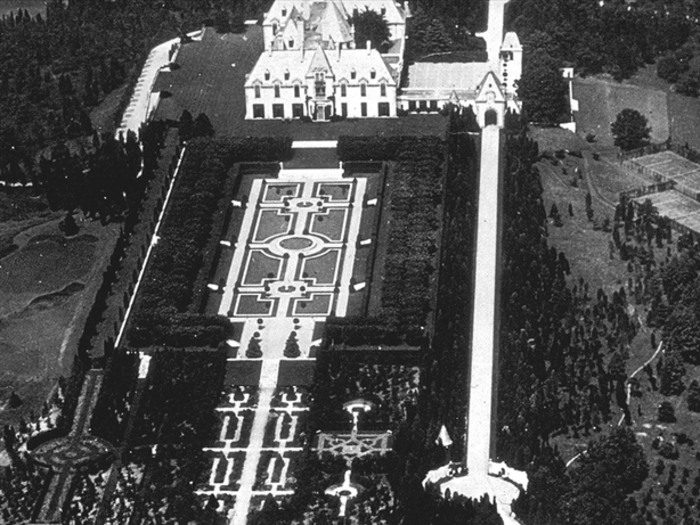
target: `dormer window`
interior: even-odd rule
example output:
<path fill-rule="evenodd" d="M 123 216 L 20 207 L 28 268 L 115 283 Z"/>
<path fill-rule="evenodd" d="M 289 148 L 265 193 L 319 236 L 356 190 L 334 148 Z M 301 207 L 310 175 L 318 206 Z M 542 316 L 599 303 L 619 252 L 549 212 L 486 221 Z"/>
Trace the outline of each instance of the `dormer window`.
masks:
<path fill-rule="evenodd" d="M 284 78 L 285 80 L 289 80 L 290 78 L 290 74 L 289 70 L 285 70 L 284 74 Z"/>
<path fill-rule="evenodd" d="M 374 69 L 372 69 L 370 73 L 370 77 L 371 79 L 375 79 L 376 77 L 376 70 Z"/>
<path fill-rule="evenodd" d="M 293 49 L 294 47 L 294 39 L 292 38 L 290 38 L 288 42 L 288 47 L 289 49 Z"/>
<path fill-rule="evenodd" d="M 386 7 L 384 6 L 381 7 L 381 13 L 383 17 L 386 13 Z"/>
<path fill-rule="evenodd" d="M 270 71 L 268 70 L 266 70 L 264 74 L 264 78 L 267 82 L 268 81 L 270 80 Z"/>
<path fill-rule="evenodd" d="M 287 11 L 286 7 L 282 7 L 282 11 L 281 13 L 283 17 L 286 16 L 287 12 Z"/>
<path fill-rule="evenodd" d="M 353 69 L 351 72 L 351 79 L 356 79 L 356 71 Z"/>

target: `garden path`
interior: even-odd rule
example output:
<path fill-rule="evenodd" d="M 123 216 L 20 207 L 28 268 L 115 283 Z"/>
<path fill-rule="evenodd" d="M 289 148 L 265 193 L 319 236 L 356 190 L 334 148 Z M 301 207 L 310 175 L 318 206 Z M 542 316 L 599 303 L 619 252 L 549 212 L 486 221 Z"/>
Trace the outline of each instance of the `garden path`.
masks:
<path fill-rule="evenodd" d="M 221 424 L 218 442 L 204 450 L 212 460 L 208 484 L 197 492 L 205 500 L 214 495 L 229 518 L 231 525 L 245 525 L 251 510 L 260 505 L 267 494 L 281 496 L 293 493 L 295 482 L 293 475 L 294 461 L 303 449 L 302 427 L 309 408 L 303 388 L 278 386 L 282 367 L 310 360 L 315 328 L 330 315 L 345 316 L 351 288 L 351 280 L 367 180 L 363 178 L 344 178 L 342 169 L 336 165 L 318 169 L 284 169 L 283 164 L 277 178 L 258 178 L 253 181 L 238 238 L 226 239 L 235 249 L 225 285 L 211 285 L 223 294 L 219 313 L 243 325 L 240 335 L 228 345 L 235 350 L 229 358 L 230 362 L 260 362 L 260 376 L 257 387 L 244 389 L 235 385 L 218 410 Z M 303 143 L 304 148 L 335 149 L 334 142 Z M 299 356 L 290 357 L 290 339 L 296 342 Z M 243 206 L 241 202 L 233 201 L 231 206 Z"/>

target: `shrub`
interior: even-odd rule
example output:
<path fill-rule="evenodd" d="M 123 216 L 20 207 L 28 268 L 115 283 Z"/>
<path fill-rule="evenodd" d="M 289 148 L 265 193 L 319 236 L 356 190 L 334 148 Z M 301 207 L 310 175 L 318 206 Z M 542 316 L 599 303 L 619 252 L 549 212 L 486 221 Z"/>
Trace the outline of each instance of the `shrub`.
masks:
<path fill-rule="evenodd" d="M 659 448 L 659 454 L 664 458 L 673 460 L 678 459 L 679 455 L 678 448 L 673 444 L 667 441 L 662 444 Z"/>
<path fill-rule="evenodd" d="M 676 421 L 675 410 L 672 404 L 668 401 L 663 401 L 658 408 L 658 421 L 662 423 L 672 423 Z"/>

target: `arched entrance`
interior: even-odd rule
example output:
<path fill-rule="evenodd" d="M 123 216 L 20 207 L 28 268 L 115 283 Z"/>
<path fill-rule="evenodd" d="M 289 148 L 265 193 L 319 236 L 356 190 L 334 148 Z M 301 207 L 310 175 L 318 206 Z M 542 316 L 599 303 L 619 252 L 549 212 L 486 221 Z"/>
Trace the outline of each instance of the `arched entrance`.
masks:
<path fill-rule="evenodd" d="M 493 109 L 488 109 L 485 113 L 485 126 L 494 125 L 498 125 L 498 116 L 497 112 Z"/>

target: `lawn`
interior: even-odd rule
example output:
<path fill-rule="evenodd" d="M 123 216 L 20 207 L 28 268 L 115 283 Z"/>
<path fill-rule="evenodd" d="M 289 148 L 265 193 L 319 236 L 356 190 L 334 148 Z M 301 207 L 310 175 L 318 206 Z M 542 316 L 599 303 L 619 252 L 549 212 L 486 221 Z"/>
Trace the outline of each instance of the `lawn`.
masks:
<path fill-rule="evenodd" d="M 291 232 L 294 226 L 294 221 L 290 219 L 296 214 L 286 213 L 280 210 L 276 209 L 274 210 L 259 210 L 256 217 L 257 221 L 254 238 L 254 242 L 266 242 L 277 236 Z"/>
<path fill-rule="evenodd" d="M 15 294 L 22 293 L 46 293 L 60 289 L 72 282 L 83 278 L 91 268 L 98 238 L 91 235 L 82 235 L 67 239 L 59 234 L 32 238 L 24 247 L 0 261 L 0 292 Z M 0 306 L 0 315 L 6 313 Z"/>
<path fill-rule="evenodd" d="M 610 81 L 592 78 L 577 78 L 574 82 L 574 98 L 579 100 L 580 111 L 576 114 L 577 132 L 582 136 L 591 133 L 595 135 L 598 143 L 605 146 L 610 146 L 614 143 L 610 130 L 610 125 L 622 109 L 629 108 L 635 109 L 647 117 L 651 130 L 651 138 L 653 142 L 664 142 L 669 136 L 669 125 L 668 98 L 666 93 L 657 89 L 641 87 L 628 84 L 620 84 Z"/>
<path fill-rule="evenodd" d="M 64 239 L 58 228 L 58 220 L 32 219 L 9 227 L 9 223 L 3 223 L 5 235 L 20 248 L 0 261 L 0 365 L 0 407 L 14 389 L 24 402 L 18 409 L 0 408 L 0 426 L 7 424 L 16 426 L 21 417 L 28 421 L 30 412 L 38 414 L 59 376 L 68 377 L 84 322 L 102 278 L 102 273 L 118 233 L 118 225 L 102 226 L 98 223 L 79 221 L 80 233 L 74 238 Z"/>
<path fill-rule="evenodd" d="M 301 277 L 305 279 L 309 278 L 314 280 L 316 285 L 333 285 L 337 278 L 338 270 L 340 263 L 341 249 L 331 249 L 321 254 L 304 258 L 301 270 L 302 274 Z"/>
<path fill-rule="evenodd" d="M 313 233 L 323 237 L 332 242 L 342 242 L 345 238 L 346 223 L 348 218 L 348 209 L 325 209 L 327 211 L 310 214 L 309 217 L 310 224 L 309 230 Z"/>
<path fill-rule="evenodd" d="M 243 280 L 243 285 L 262 285 L 265 279 L 279 279 L 283 260 L 278 257 L 266 254 L 263 250 L 258 249 L 254 249 L 249 252 L 248 259 L 245 266 L 245 270 Z"/>
<path fill-rule="evenodd" d="M 312 384 L 313 380 L 315 360 L 304 360 L 299 359 L 295 360 L 282 360 L 280 363 L 279 373 L 277 383 L 277 387 L 296 386 L 307 386 Z"/>

